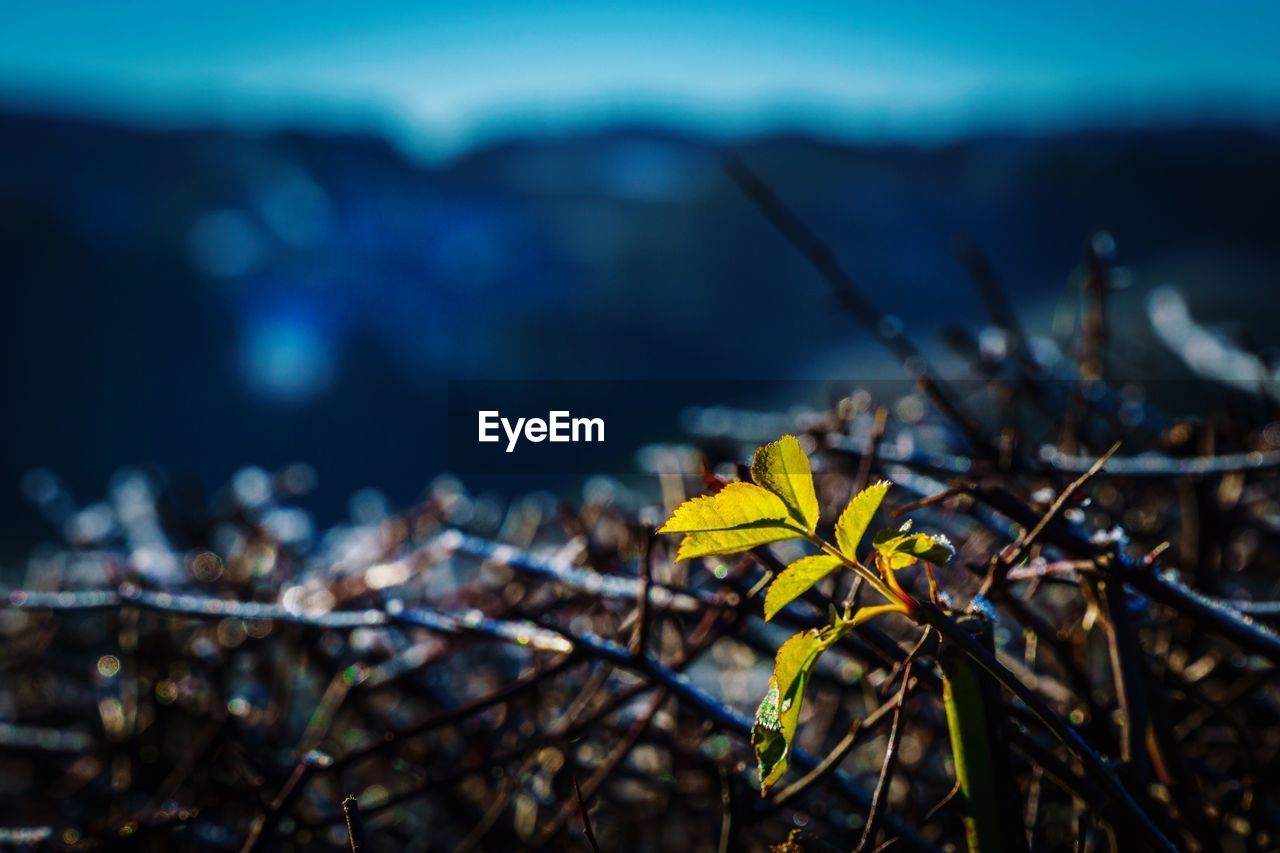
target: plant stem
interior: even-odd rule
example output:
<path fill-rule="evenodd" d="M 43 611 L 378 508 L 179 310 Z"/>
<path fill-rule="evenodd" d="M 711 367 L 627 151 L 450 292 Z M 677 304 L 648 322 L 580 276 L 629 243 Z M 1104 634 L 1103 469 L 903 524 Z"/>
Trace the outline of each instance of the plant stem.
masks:
<path fill-rule="evenodd" d="M 806 539 L 829 555 L 838 559 L 845 565 L 869 583 L 889 601 L 896 604 L 903 600 L 889 588 L 880 577 L 857 561 L 848 557 L 837 548 L 816 535 L 806 534 Z"/>
<path fill-rule="evenodd" d="M 920 621 L 933 627 L 947 640 L 953 643 L 1013 695 L 1022 701 L 1049 731 L 1081 761 L 1087 774 L 1131 819 L 1133 828 L 1139 830 L 1152 847 L 1171 851 L 1176 849 L 1113 774 L 1103 761 L 1073 728 L 1056 715 L 1041 698 L 1020 681 L 966 631 L 938 608 L 930 603 L 920 603 L 917 616 Z"/>
<path fill-rule="evenodd" d="M 1001 820 L 997 804 L 1002 798 L 996 774 L 999 767 L 1007 773 L 1007 762 L 1002 761 L 998 752 L 1005 747 L 993 738 L 994 729 L 991 714 L 999 709 L 991 707 L 981 673 L 967 656 L 953 643 L 943 640 L 938 658 L 943 674 L 943 696 L 957 780 L 965 805 L 964 823 L 968 848 L 973 853 L 1007 850 L 1005 825 Z"/>

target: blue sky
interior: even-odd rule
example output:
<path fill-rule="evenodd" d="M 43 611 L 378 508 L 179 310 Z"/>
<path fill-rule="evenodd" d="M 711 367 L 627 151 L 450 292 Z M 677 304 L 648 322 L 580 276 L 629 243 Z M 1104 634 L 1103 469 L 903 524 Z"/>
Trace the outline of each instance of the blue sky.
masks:
<path fill-rule="evenodd" d="M 556 129 L 628 118 L 661 119 L 711 132 L 738 133 L 790 124 L 839 135 L 948 136 L 982 128 L 1034 129 L 1079 123 L 1238 116 L 1270 121 L 1280 103 L 1280 5 L 1264 2 L 1069 3 L 986 2 L 831 3 L 489 2 L 191 2 L 138 0 L 127 4 L 10 0 L 0 14 L 0 91 L 7 100 L 83 109 L 160 122 L 200 119 L 381 125 L 428 150 L 447 150 L 504 130 Z"/>

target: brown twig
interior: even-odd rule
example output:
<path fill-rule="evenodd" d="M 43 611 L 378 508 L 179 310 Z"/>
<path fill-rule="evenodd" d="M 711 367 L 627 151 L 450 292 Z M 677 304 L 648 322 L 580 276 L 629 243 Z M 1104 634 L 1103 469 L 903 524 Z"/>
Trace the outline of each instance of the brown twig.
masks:
<path fill-rule="evenodd" d="M 852 484 L 852 493 L 856 494 L 866 488 L 870 483 L 871 475 L 877 462 L 879 446 L 883 440 L 888 425 L 888 409 L 884 406 L 878 406 L 875 412 L 872 425 L 868 433 L 859 464 L 858 470 Z"/>
<path fill-rule="evenodd" d="M 944 390 L 918 348 L 893 324 L 884 322 L 884 316 L 862 295 L 852 278 L 827 245 L 785 207 L 771 187 L 739 158 L 730 154 L 723 161 L 725 171 L 747 198 L 754 203 L 765 217 L 809 262 L 828 284 L 839 303 L 899 360 L 938 409 L 961 430 L 977 453 L 994 459 L 995 448 L 973 420 Z"/>
<path fill-rule="evenodd" d="M 961 493 L 961 489 L 953 488 L 948 488 L 942 491 L 891 509 L 889 515 L 892 519 L 897 519 L 911 512 L 943 502 Z"/>
<path fill-rule="evenodd" d="M 903 731 L 902 718 L 907 697 L 912 685 L 911 674 L 914 658 L 910 658 L 904 668 L 903 681 L 894 710 L 888 743 L 882 764 L 880 775 L 873 795 L 872 804 L 857 851 L 866 851 L 874 842 L 880 827 L 897 763 L 899 747 Z"/>
<path fill-rule="evenodd" d="M 585 787 L 587 796 L 593 795 L 631 751 L 668 695 L 665 689 L 659 688 L 654 694 L 647 708 L 636 720 L 625 735 L 613 748 L 587 780 Z M 571 805 L 566 805 L 541 830 L 531 846 L 539 848 L 551 843 L 572 817 L 574 810 Z M 580 790 L 579 799 L 583 796 Z"/>
<path fill-rule="evenodd" d="M 346 797 L 342 802 L 348 835 L 352 853 L 362 853 L 366 848 L 364 827 L 357 798 L 352 795 Z"/>
<path fill-rule="evenodd" d="M 1027 338 L 1006 291 L 1001 285 L 987 257 L 972 239 L 962 237 L 956 241 L 955 251 L 970 279 L 980 295 L 989 315 L 995 323 L 1011 334 L 1019 354 L 1025 352 Z"/>
<path fill-rule="evenodd" d="M 576 775 L 571 775 L 574 787 L 578 809 L 585 837 L 593 853 L 599 853 L 600 848 L 593 831 L 587 807 Z"/>
<path fill-rule="evenodd" d="M 1075 383 L 1071 399 L 1065 414 L 1060 445 L 1068 453 L 1075 452 L 1080 442 L 1080 431 L 1088 416 L 1090 391 L 1093 384 L 1102 380 L 1103 374 L 1106 338 L 1106 302 L 1108 279 L 1106 260 L 1091 246 L 1086 254 L 1085 271 L 1081 284 L 1084 304 L 1080 331 L 1078 360 L 1079 380 Z"/>
<path fill-rule="evenodd" d="M 981 594 L 990 596 L 993 586 L 1003 581 L 1003 575 L 1007 568 L 1017 564 L 1067 505 L 1077 492 L 1095 475 L 1102 470 L 1106 463 L 1122 444 L 1118 440 L 1109 450 L 1097 459 L 1089 469 L 1070 484 L 1059 494 L 1049 508 L 1032 528 L 1019 538 L 1009 555 L 998 555 L 993 558 L 990 571 L 981 589 Z"/>
<path fill-rule="evenodd" d="M 632 642 L 632 649 L 635 654 L 641 655 L 645 654 L 649 644 L 650 621 L 649 610 L 650 589 L 652 582 L 653 565 L 652 565 L 655 534 L 652 525 L 644 525 L 642 534 L 641 584 L 640 593 L 637 598 L 636 619 L 636 627 Z"/>

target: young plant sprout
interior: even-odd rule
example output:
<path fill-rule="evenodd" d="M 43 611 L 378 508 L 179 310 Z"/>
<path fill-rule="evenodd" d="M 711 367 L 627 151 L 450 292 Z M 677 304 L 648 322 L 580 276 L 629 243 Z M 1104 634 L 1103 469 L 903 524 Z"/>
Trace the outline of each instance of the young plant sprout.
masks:
<path fill-rule="evenodd" d="M 818 535 L 819 509 L 809 460 L 796 437 L 789 434 L 756 450 L 751 467 L 751 482 L 732 482 L 713 495 L 693 498 L 680 505 L 659 532 L 684 535 L 677 559 L 730 555 L 775 542 L 802 538 L 819 550 L 792 563 L 770 584 L 763 609 L 767 621 L 833 571 L 850 570 L 876 591 L 884 602 L 854 609 L 848 602 L 841 609 L 831 608 L 830 624 L 795 634 L 780 646 L 767 693 L 757 711 L 751 740 L 759 763 L 761 791 L 764 795 L 788 770 L 806 685 L 821 654 L 854 627 L 880 615 L 898 612 L 915 621 L 920 605 L 900 584 L 895 574 L 919 562 L 940 567 L 955 554 L 947 538 L 912 531 L 910 522 L 877 533 L 863 559 L 858 554 L 865 534 L 891 483 L 881 481 L 854 495 L 834 525 L 834 543 Z"/>

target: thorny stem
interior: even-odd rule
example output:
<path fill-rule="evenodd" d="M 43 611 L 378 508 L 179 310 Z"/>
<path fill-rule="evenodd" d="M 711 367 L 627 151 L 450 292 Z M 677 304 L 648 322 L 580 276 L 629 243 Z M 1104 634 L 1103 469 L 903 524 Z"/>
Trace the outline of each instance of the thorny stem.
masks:
<path fill-rule="evenodd" d="M 919 612 L 920 621 L 936 629 L 945 638 L 953 643 L 1006 689 L 1025 704 L 1046 728 L 1081 761 L 1087 773 L 1117 805 L 1125 811 L 1152 845 L 1161 849 L 1174 850 L 1173 846 L 1116 778 L 1110 769 L 1073 728 L 1063 721 L 1031 690 L 990 654 L 968 633 L 937 607 L 931 604 L 921 604 Z"/>
<path fill-rule="evenodd" d="M 1028 688 L 983 648 L 935 604 L 922 604 L 903 592 L 894 591 L 881 578 L 857 561 L 849 558 L 832 545 L 816 535 L 806 534 L 807 539 L 828 554 L 835 557 L 874 586 L 892 604 L 861 609 L 853 622 L 843 622 L 838 627 L 842 632 L 880 613 L 901 612 L 920 625 L 934 628 L 992 676 L 1006 689 L 1023 702 L 1049 731 L 1080 760 L 1087 772 L 1114 801 L 1130 815 L 1135 825 L 1155 847 L 1172 850 L 1173 846 L 1133 797 L 1115 777 L 1113 773 L 1072 727 L 1058 718 L 1033 691 Z"/>

